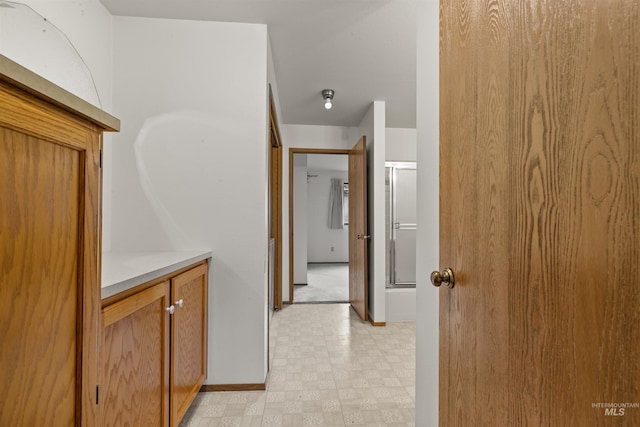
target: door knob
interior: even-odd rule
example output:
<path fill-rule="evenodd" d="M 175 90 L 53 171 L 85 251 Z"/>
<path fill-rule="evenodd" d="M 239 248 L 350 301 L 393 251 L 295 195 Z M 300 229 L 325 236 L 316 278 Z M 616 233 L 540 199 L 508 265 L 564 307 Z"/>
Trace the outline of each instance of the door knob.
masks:
<path fill-rule="evenodd" d="M 179 308 L 185 307 L 184 306 L 184 301 L 185 300 L 181 299 L 177 301 L 176 300 L 175 305 Z"/>
<path fill-rule="evenodd" d="M 174 305 L 170 305 L 170 306 L 165 308 L 165 312 L 166 312 L 171 315 L 174 314 L 175 310 L 175 306 Z"/>
<path fill-rule="evenodd" d="M 355 237 L 357 237 L 357 239 L 362 240 L 366 240 L 371 239 L 371 236 L 369 235 L 363 235 L 359 234 Z"/>
<path fill-rule="evenodd" d="M 431 273 L 430 279 L 431 277 L 431 282 L 434 286 L 438 287 L 443 283 L 449 288 L 453 288 L 455 283 L 454 274 L 451 268 L 445 268 L 442 272 L 434 271 Z"/>

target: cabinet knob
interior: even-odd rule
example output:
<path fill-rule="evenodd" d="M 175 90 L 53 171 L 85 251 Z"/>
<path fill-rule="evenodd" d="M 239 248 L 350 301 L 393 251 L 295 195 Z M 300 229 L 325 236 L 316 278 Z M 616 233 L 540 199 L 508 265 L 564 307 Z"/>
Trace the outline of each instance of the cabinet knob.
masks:
<path fill-rule="evenodd" d="M 181 299 L 177 301 L 176 300 L 175 304 L 178 308 L 182 308 L 184 306 L 184 302 L 183 299 Z"/>
<path fill-rule="evenodd" d="M 175 310 L 175 309 L 174 305 L 170 305 L 170 306 L 165 308 L 165 311 L 171 315 L 174 314 Z"/>

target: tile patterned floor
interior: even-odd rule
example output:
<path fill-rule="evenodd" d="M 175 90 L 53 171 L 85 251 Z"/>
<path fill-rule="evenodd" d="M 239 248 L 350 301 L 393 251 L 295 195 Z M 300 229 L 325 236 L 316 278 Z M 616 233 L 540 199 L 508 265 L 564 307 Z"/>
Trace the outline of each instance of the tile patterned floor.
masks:
<path fill-rule="evenodd" d="M 270 335 L 271 361 L 266 391 L 238 392 L 200 393 L 181 423 L 181 427 L 244 426 L 255 427 L 358 426 L 414 426 L 415 398 L 415 323 L 393 323 L 383 327 L 374 327 L 360 320 L 347 304 L 293 304 L 274 314 Z"/>

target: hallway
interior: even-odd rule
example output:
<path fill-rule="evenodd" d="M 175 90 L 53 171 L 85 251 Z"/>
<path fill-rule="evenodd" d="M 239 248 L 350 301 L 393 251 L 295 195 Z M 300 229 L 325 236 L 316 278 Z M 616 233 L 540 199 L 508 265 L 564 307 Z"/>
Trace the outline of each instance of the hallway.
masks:
<path fill-rule="evenodd" d="M 349 425 L 378 426 L 413 426 L 415 407 L 415 323 L 391 323 L 384 327 L 374 327 L 360 320 L 348 304 L 293 304 L 274 314 L 270 334 L 271 369 L 268 378 L 266 391 L 200 393 L 180 426 L 253 426 L 257 427 L 278 426 L 344 426 Z"/>

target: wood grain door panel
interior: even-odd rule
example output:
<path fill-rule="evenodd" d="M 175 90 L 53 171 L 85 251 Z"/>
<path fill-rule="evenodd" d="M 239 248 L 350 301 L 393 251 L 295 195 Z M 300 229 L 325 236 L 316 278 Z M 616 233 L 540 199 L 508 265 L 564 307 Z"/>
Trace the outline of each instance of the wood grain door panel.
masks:
<path fill-rule="evenodd" d="M 103 370 L 101 384 L 102 426 L 125 426 L 166 427 L 169 423 L 169 315 L 164 309 L 170 305 L 169 281 L 165 281 L 103 308 L 104 332 L 103 349 L 101 353 Z"/>
<path fill-rule="evenodd" d="M 640 225 L 640 30 L 640 7 L 637 2 L 621 0 L 502 2 L 449 0 L 441 2 L 440 107 L 440 268 L 451 267 L 457 275 L 454 289 L 440 289 L 440 424 L 444 426 L 509 425 L 640 425 L 640 409 L 630 409 L 621 417 L 607 415 L 597 403 L 640 402 Z"/>
<path fill-rule="evenodd" d="M 176 309 L 172 318 L 171 331 L 172 340 L 171 353 L 171 426 L 177 426 L 199 391 L 206 376 L 207 356 L 207 305 L 208 269 L 207 264 L 203 264 L 175 277 L 171 282 L 172 301 Z"/>
<path fill-rule="evenodd" d="M 366 138 L 363 136 L 350 151 L 348 157 L 349 203 L 349 301 L 362 320 L 368 320 L 368 240 L 363 237 L 367 235 L 367 183 L 366 176 L 367 172 L 366 159 Z"/>
<path fill-rule="evenodd" d="M 78 275 L 81 229 L 78 201 L 81 195 L 81 155 L 77 151 L 3 128 L 0 132 L 0 202 L 2 211 L 15 214 L 0 216 L 0 259 L 2 275 L 0 281 L 0 328 L 2 332 L 0 382 L 2 386 L 0 392 L 0 425 L 40 425 L 49 419 L 66 426 L 76 425 L 76 333 L 79 322 L 78 298 L 82 280 Z M 23 264 L 22 259 L 29 259 L 28 265 Z M 52 163 L 59 164 L 57 168 L 52 168 Z"/>

